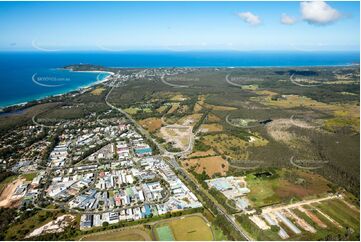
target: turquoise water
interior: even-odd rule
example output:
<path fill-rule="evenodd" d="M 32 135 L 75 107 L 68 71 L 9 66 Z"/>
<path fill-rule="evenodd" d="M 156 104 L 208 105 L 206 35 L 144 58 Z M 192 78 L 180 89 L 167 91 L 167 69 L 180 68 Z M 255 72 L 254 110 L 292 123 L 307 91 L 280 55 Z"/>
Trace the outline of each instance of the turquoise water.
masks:
<path fill-rule="evenodd" d="M 6 106 L 41 98 L 52 95 L 65 93 L 91 84 L 107 76 L 107 74 L 87 73 L 72 72 L 58 69 L 67 65 L 85 63 L 105 66 L 110 67 L 143 67 L 147 68 L 158 67 L 252 67 L 275 66 L 320 66 L 349 65 L 355 63 L 359 63 L 359 52 L 50 52 L 0 52 L 1 89 L 0 102 L 0 107 Z"/>

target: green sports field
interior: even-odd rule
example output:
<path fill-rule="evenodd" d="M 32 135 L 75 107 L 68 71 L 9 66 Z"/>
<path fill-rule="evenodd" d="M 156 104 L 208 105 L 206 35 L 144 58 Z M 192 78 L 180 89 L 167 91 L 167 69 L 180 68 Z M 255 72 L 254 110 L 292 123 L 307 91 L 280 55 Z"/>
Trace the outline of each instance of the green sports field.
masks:
<path fill-rule="evenodd" d="M 189 241 L 195 241 L 214 240 L 214 236 L 211 228 L 204 219 L 200 216 L 194 215 L 195 216 L 190 216 L 172 219 L 165 222 L 161 222 L 157 224 L 155 230 L 157 239 L 162 241 L 166 240 Z"/>
<path fill-rule="evenodd" d="M 167 225 L 166 225 L 156 228 L 157 235 L 159 240 L 162 241 L 173 241 L 175 240 L 172 232 L 169 226 Z"/>

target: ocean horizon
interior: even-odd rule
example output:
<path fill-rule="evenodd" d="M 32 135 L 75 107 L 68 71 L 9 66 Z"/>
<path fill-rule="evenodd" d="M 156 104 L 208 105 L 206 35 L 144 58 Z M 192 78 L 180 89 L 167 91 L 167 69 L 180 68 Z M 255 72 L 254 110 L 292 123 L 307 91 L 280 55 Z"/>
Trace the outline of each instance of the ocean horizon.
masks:
<path fill-rule="evenodd" d="M 47 52 L 17 51 L 15 52 L 0 52 L 0 70 L 2 74 L 1 85 L 0 106 L 1 108 L 51 96 L 67 93 L 93 84 L 105 78 L 108 74 L 80 72 L 72 72 L 61 69 L 65 66 L 75 64 L 90 64 L 108 67 L 131 68 L 193 67 L 296 67 L 319 66 L 344 66 L 360 63 L 360 51 L 311 52 L 291 51 L 189 51 L 185 52 L 165 51 L 90 52 L 82 51 L 74 52 Z"/>

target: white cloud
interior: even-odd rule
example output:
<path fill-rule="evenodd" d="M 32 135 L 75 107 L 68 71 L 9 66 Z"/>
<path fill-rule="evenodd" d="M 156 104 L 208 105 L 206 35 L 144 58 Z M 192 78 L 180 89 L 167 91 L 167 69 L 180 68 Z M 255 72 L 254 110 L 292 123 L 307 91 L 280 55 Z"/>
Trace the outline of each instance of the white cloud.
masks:
<path fill-rule="evenodd" d="M 251 25 L 255 26 L 260 24 L 261 22 L 261 21 L 260 17 L 250 12 L 243 12 L 238 14 L 241 19 L 245 22 Z"/>
<path fill-rule="evenodd" d="M 284 13 L 281 16 L 281 23 L 287 25 L 293 25 L 296 21 L 296 19 Z"/>
<path fill-rule="evenodd" d="M 314 1 L 310 2 L 302 2 L 300 3 L 302 18 L 306 21 L 311 24 L 321 25 L 325 25 L 336 21 L 341 18 L 341 14 L 335 9 L 326 3 L 322 1 Z"/>

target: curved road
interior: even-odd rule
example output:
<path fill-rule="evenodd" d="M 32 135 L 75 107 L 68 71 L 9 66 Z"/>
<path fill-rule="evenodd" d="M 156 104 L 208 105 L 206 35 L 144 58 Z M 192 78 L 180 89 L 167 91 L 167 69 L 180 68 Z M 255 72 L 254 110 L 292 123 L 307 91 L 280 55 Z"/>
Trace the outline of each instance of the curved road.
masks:
<path fill-rule="evenodd" d="M 153 141 L 153 142 L 157 147 L 162 155 L 170 158 L 169 165 L 175 170 L 182 173 L 188 182 L 194 183 L 195 187 L 198 187 L 197 192 L 203 193 L 212 200 L 217 208 L 218 212 L 224 215 L 227 220 L 233 227 L 236 230 L 247 240 L 253 240 L 243 229 L 236 221 L 234 217 L 226 212 L 226 210 L 204 189 L 191 177 L 185 169 L 178 164 L 175 158 L 174 154 L 168 152 L 154 139 L 150 135 L 144 128 L 140 125 L 127 113 L 121 109 L 111 104 L 108 100 L 111 93 L 116 86 L 115 84 L 111 89 L 105 97 L 105 102 L 109 107 L 118 111 L 126 117 L 139 131 L 143 135 L 148 139 Z"/>

